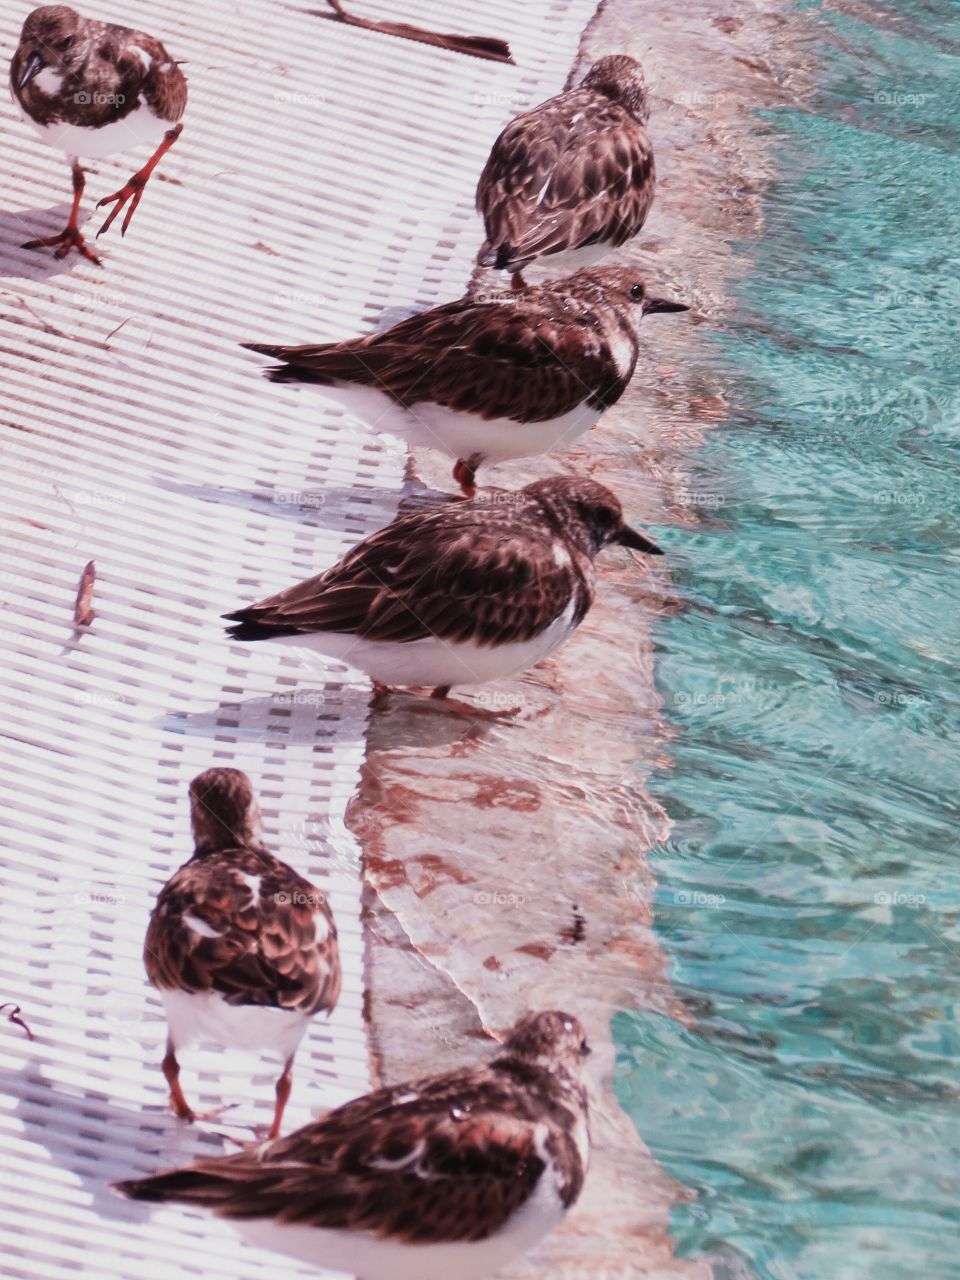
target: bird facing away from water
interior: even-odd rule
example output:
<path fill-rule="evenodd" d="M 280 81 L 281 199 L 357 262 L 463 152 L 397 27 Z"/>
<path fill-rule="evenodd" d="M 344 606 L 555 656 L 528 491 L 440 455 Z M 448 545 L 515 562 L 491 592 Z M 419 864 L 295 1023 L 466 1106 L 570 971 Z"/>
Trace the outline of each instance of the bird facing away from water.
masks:
<path fill-rule="evenodd" d="M 143 957 L 149 981 L 160 993 L 167 1013 L 168 1041 L 162 1068 L 170 1089 L 172 1108 L 180 1119 L 196 1119 L 179 1083 L 178 1051 L 196 1043 L 268 1053 L 282 1062 L 270 1135 L 277 1138 L 291 1086 L 294 1056 L 313 1015 L 332 1011 L 339 996 L 341 977 L 336 928 L 324 894 L 264 848 L 259 813 L 249 777 L 238 769 L 214 767 L 195 777 L 189 787 L 195 854 L 162 887 L 148 925 Z"/>

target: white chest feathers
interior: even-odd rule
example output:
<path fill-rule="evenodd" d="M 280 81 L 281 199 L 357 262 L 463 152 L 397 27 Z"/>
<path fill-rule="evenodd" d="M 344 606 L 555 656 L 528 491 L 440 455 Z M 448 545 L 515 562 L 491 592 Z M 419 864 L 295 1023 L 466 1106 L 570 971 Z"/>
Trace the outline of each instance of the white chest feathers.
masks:
<path fill-rule="evenodd" d="M 34 128 L 45 143 L 63 151 L 68 157 L 93 160 L 105 158 L 150 143 L 153 148 L 158 145 L 171 125 L 157 117 L 145 104 L 141 103 L 122 118 L 97 127 L 82 126 L 60 121 L 42 125 L 30 120 Z"/>

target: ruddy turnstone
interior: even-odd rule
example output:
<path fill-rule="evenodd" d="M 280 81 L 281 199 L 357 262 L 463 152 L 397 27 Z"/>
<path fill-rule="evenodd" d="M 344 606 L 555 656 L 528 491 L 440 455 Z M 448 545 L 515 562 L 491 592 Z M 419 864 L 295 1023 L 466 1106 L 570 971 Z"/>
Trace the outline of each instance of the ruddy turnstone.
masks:
<path fill-rule="evenodd" d="M 117 192 L 99 201 L 97 207 L 113 202 L 114 207 L 97 234 L 102 235 L 129 201 L 120 232 L 126 231 L 154 167 L 180 135 L 187 98 L 186 77 L 156 38 L 122 26 L 86 19 L 65 5 L 44 5 L 28 14 L 11 65 L 11 86 L 16 102 L 47 144 L 63 149 L 72 165 L 73 203 L 67 227 L 56 236 L 32 240 L 22 248 L 57 247 L 56 258 L 63 258 L 73 247 L 92 262 L 100 261 L 86 245 L 77 223 L 85 179 L 80 159 L 100 159 L 149 141 L 156 148 L 147 163 Z"/>
<path fill-rule="evenodd" d="M 173 1110 L 182 1119 L 195 1119 L 179 1082 L 178 1050 L 195 1043 L 265 1052 L 282 1061 L 270 1137 L 278 1136 L 284 1109 L 291 1090 L 293 1059 L 313 1014 L 334 1009 L 339 994 L 341 977 L 335 925 L 324 894 L 263 847 L 259 814 L 249 777 L 235 768 L 212 768 L 194 778 L 189 787 L 195 854 L 162 888 L 149 921 L 143 959 L 150 983 L 159 990 L 167 1013 L 168 1039 L 162 1068 L 170 1089 Z"/>
<path fill-rule="evenodd" d="M 475 202 L 483 218 L 487 237 L 478 255 L 478 264 L 515 273 L 514 285 L 522 285 L 521 272 L 534 261 L 550 257 L 550 266 L 563 273 L 595 263 L 640 232 L 653 202 L 655 185 L 653 149 L 646 130 L 649 109 L 642 67 L 626 55 L 599 58 L 577 89 L 568 91 L 515 118 L 498 137 L 479 181 Z"/>
<path fill-rule="evenodd" d="M 380 21 L 358 17 L 346 12 L 340 0 L 327 0 L 338 18 L 347 24 L 383 34 L 387 34 L 493 61 L 514 64 L 508 43 L 491 37 L 435 33 L 409 24 L 389 21 Z"/>
<path fill-rule="evenodd" d="M 535 482 L 517 492 L 489 489 L 476 498 L 406 515 L 364 540 L 329 570 L 259 603 L 224 616 L 235 623 L 227 634 L 240 641 L 274 640 L 306 647 L 359 668 L 381 685 L 433 687 L 435 697 L 446 698 L 452 685 L 471 685 L 509 676 L 543 659 L 570 635 L 589 610 L 593 597 L 593 559 L 603 547 L 614 543 L 650 554 L 662 554 L 651 538 L 625 524 L 616 495 L 595 481 L 573 477 L 555 477 Z"/>
<path fill-rule="evenodd" d="M 633 375 L 639 351 L 638 328 L 644 314 L 687 310 L 687 306 L 650 295 L 638 271 L 628 268 L 593 268 L 559 281 L 488 299 L 469 296 L 412 316 L 387 331 L 344 342 L 301 346 L 243 344 L 248 349 L 283 362 L 267 372 L 273 380 L 326 384 L 337 402 L 367 421 L 370 426 L 456 457 L 454 474 L 466 496 L 473 496 L 478 466 L 551 451 L 574 441 L 619 399 Z"/>
<path fill-rule="evenodd" d="M 555 1228 L 580 1195 L 589 1159 L 588 1101 L 583 1081 L 583 1059 L 589 1051 L 578 1020 L 562 1012 L 545 1012 L 521 1019 L 490 1064 L 380 1089 L 352 1101 L 279 1141 L 226 1157 L 204 1159 L 166 1173 L 116 1184 L 121 1193 L 136 1200 L 193 1204 L 230 1219 L 243 1239 L 314 1265 L 345 1271 L 366 1280 L 467 1280 L 492 1274 Z"/>

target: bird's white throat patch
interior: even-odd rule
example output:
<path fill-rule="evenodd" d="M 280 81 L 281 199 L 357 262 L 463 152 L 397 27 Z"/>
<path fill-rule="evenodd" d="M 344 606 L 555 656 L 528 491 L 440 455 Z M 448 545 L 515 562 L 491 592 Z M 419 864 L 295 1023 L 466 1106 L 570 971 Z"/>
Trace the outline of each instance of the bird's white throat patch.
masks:
<path fill-rule="evenodd" d="M 614 326 L 610 339 L 610 347 L 620 375 L 623 380 L 631 376 L 636 356 L 633 344 L 630 339 L 618 326 Z"/>
<path fill-rule="evenodd" d="M 33 83 L 44 95 L 52 97 L 60 94 L 63 84 L 63 74 L 52 67 L 46 66 L 34 78 Z"/>

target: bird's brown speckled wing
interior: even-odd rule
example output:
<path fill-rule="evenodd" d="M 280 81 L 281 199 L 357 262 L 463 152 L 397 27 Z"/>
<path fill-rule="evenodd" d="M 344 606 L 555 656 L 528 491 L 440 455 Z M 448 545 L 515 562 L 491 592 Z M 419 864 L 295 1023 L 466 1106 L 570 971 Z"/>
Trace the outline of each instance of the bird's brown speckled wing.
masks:
<path fill-rule="evenodd" d="M 64 79 L 61 91 L 54 97 L 45 95 L 33 81 L 22 91 L 17 89 L 25 56 L 19 47 L 10 66 L 13 93 L 28 114 L 41 126 L 62 122 L 88 128 L 96 128 L 122 120 L 146 103 L 158 117 L 173 124 L 183 115 L 188 97 L 185 76 L 160 42 L 153 37 L 115 24 L 89 22 L 84 34 L 89 40 L 89 56 L 83 65 Z M 138 135 L 131 134 L 131 146 Z"/>
<path fill-rule="evenodd" d="M 621 374 L 595 309 L 580 300 L 564 297 L 555 290 L 531 289 L 503 301 L 481 302 L 467 298 L 415 315 L 384 333 L 342 343 L 293 347 L 244 343 L 250 349 L 284 362 L 272 375 L 275 379 L 334 383 L 340 381 L 374 387 L 408 408 L 427 401 L 486 419 L 508 418 L 521 423 L 551 420 L 569 412 L 585 401 L 601 410 L 616 402 L 630 378 Z"/>
<path fill-rule="evenodd" d="M 186 108 L 188 91 L 186 79 L 178 64 L 174 61 L 161 43 L 152 37 L 144 35 L 137 38 L 136 42 L 151 58 L 150 68 L 143 74 L 141 95 L 158 117 L 172 124 L 180 120 Z"/>
<path fill-rule="evenodd" d="M 184 1201 L 232 1218 L 270 1217 L 280 1222 L 361 1231 L 409 1243 L 481 1240 L 502 1227 L 530 1196 L 545 1168 L 544 1151 L 557 1172 L 557 1190 L 564 1204 L 571 1204 L 581 1189 L 585 1170 L 568 1128 L 555 1123 L 550 1109 L 527 1091 L 487 1068 L 370 1093 L 259 1152 L 201 1161 L 183 1169 L 121 1185 L 120 1190 L 139 1199 Z"/>
<path fill-rule="evenodd" d="M 197 856 L 180 869 L 160 891 L 147 931 L 143 956 L 149 980 L 159 989 L 222 993 L 229 1004 L 277 1007 L 311 1014 L 335 1006 L 341 985 L 336 929 L 324 895 L 283 863 L 262 851 L 233 849 Z"/>
<path fill-rule="evenodd" d="M 652 205 L 655 183 L 653 152 L 645 128 L 622 107 L 592 90 L 580 90 L 555 99 L 513 121 L 498 138 L 478 183 L 477 206 L 484 219 L 487 237 L 480 260 L 503 269 L 519 270 L 538 257 L 597 243 L 623 244 L 640 230 Z"/>
<path fill-rule="evenodd" d="M 586 613 L 590 602 L 589 570 L 575 562 L 560 540 L 543 537 L 542 516 L 532 499 L 500 491 L 488 491 L 482 499 L 445 508 L 441 512 L 404 516 L 358 545 L 330 570 L 251 607 L 226 615 L 240 624 L 231 633 L 240 640 L 323 631 L 350 633 L 369 640 L 407 642 L 433 636 L 442 640 L 486 646 L 525 641 L 541 633 L 573 602 L 575 623 Z"/>

